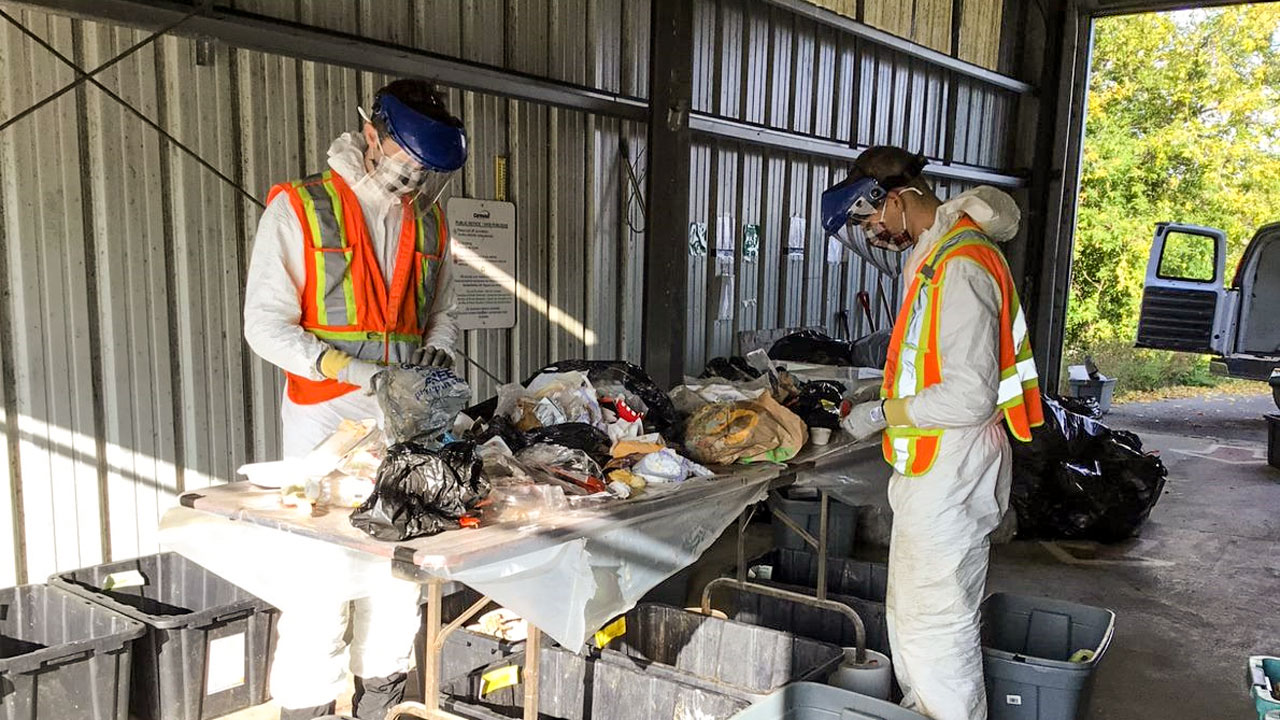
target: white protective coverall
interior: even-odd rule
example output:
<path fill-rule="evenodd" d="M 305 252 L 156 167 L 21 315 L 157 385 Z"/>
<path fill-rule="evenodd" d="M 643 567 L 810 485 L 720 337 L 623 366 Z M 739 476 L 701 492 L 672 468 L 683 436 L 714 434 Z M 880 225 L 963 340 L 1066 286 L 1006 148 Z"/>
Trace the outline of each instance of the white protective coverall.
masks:
<path fill-rule="evenodd" d="M 990 545 L 988 537 L 1007 510 L 1011 480 L 1010 449 L 998 404 L 1000 292 L 992 276 L 972 260 L 956 259 L 949 263 L 941 299 L 939 345 L 943 380 L 908 400 L 905 406 L 914 427 L 944 428 L 938 457 L 931 471 L 915 478 L 893 473 L 887 494 L 894 514 L 890 550 L 887 603 L 888 632 L 896 675 L 905 695 L 902 705 L 937 720 L 981 720 L 987 717 L 980 638 L 979 608 L 985 589 Z M 993 241 L 1002 242 L 1014 237 L 1021 217 L 1015 202 L 1003 192 L 984 185 L 940 205 L 932 227 L 920 237 L 907 258 L 905 286 L 939 240 L 967 213 Z"/>
<path fill-rule="evenodd" d="M 417 606 L 419 587 L 409 582 L 389 582 L 373 595 L 348 602 L 304 602 L 282 608 L 270 685 L 273 697 L 285 708 L 301 708 L 327 704 L 343 692 L 347 667 L 358 677 L 377 678 L 407 671 L 413 639 L 420 625 Z M 265 208 L 256 233 L 248 275 L 244 314 L 245 338 L 256 354 L 284 370 L 319 381 L 317 359 L 329 345 L 302 329 L 300 296 L 305 285 L 303 229 L 285 193 L 281 193 Z M 364 175 L 363 155 L 366 145 L 362 135 L 347 132 L 334 141 L 328 151 L 328 165 L 352 187 L 361 206 L 383 278 L 391 276 L 401 229 L 400 200 L 378 188 L 358 182 Z M 283 456 L 300 458 L 335 431 L 342 419 L 383 418 L 375 397 L 358 390 L 325 402 L 303 406 L 282 398 Z M 452 260 L 445 252 L 439 289 L 433 305 L 425 345 L 452 351 L 456 335 L 450 265 Z M 320 577 L 319 582 L 342 582 L 342 578 Z M 281 562 L 306 562 L 303 558 L 281 558 Z M 346 642 L 350 620 L 350 645 Z"/>

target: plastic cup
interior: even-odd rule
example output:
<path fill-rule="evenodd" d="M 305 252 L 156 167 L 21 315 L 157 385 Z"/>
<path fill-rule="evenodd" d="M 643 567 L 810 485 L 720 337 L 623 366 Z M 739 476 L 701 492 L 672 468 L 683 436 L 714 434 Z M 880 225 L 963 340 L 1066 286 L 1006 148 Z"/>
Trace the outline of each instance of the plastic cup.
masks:
<path fill-rule="evenodd" d="M 819 446 L 827 445 L 830 441 L 832 432 L 829 428 L 814 427 L 810 429 L 810 436 L 813 444 Z"/>

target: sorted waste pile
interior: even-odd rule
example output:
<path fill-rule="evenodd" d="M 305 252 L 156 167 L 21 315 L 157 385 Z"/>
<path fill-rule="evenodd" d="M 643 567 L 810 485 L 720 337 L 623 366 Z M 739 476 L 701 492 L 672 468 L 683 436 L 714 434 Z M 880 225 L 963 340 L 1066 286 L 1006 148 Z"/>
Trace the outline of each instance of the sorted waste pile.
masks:
<path fill-rule="evenodd" d="M 808 440 L 808 426 L 836 428 L 843 389 L 838 383 L 798 381 L 761 355 L 751 360 L 736 358 L 665 393 L 640 367 L 621 361 L 568 360 L 548 366 L 525 381 L 502 386 L 491 400 L 465 409 L 471 388 L 449 370 L 408 365 L 391 368 L 380 378 L 376 394 L 386 417 L 380 430 L 372 421 L 348 422 L 307 459 L 307 486 L 289 493 L 300 506 L 352 507 L 351 524 L 378 539 L 400 541 L 458 528 L 508 522 L 529 523 L 566 510 L 637 498 L 660 487 L 714 475 L 707 465 L 784 461 L 795 456 Z"/>

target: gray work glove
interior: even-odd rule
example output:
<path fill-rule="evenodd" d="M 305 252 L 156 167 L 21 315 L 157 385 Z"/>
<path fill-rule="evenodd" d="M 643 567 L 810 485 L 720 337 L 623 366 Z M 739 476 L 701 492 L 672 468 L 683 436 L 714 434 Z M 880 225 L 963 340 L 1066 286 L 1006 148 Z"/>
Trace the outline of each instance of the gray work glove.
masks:
<path fill-rule="evenodd" d="M 414 364 L 422 366 L 445 368 L 452 368 L 455 362 L 453 356 L 446 350 L 437 348 L 430 346 L 420 347 L 415 353 L 414 358 Z"/>

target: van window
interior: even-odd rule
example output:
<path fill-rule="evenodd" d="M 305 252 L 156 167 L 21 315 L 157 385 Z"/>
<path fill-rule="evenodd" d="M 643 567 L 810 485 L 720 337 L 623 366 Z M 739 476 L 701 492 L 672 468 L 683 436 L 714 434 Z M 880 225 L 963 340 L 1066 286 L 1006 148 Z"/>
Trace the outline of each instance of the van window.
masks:
<path fill-rule="evenodd" d="M 1211 237 L 1179 232 L 1169 232 L 1166 237 L 1158 269 L 1158 277 L 1162 279 L 1181 280 L 1199 282 L 1211 282 L 1215 280 L 1216 252 L 1215 240 Z"/>

